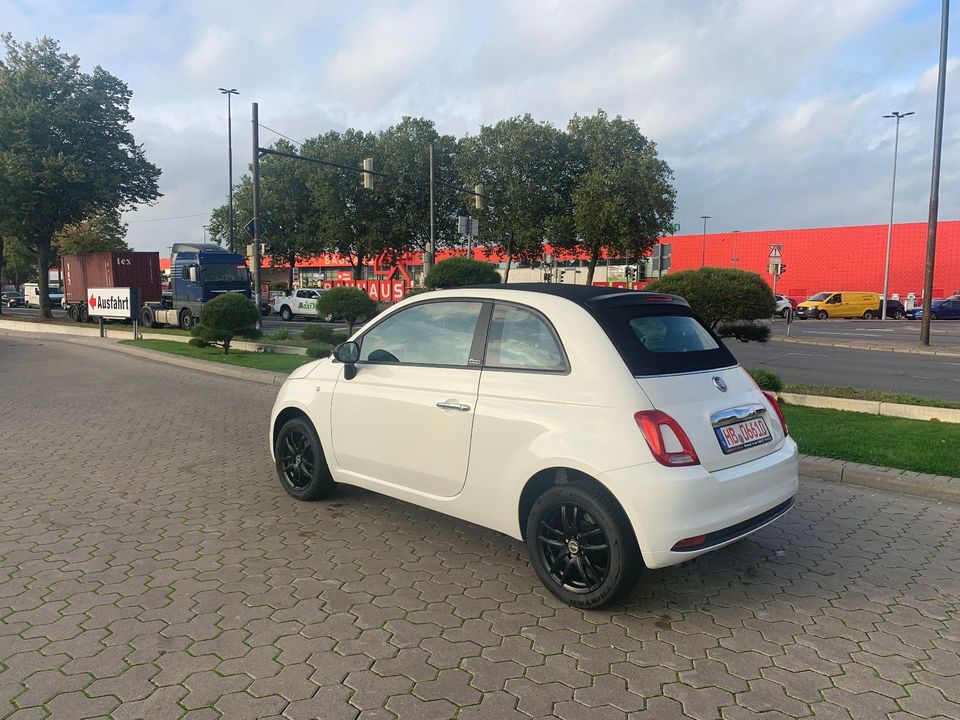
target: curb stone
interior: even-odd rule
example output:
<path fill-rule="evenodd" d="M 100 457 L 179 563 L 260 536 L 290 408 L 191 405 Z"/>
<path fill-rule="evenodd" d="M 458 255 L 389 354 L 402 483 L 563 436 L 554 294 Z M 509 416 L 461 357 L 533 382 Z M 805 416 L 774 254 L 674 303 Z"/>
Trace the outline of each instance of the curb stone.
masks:
<path fill-rule="evenodd" d="M 799 461 L 799 471 L 801 475 L 827 481 L 856 485 L 955 503 L 960 503 L 960 478 L 937 476 L 892 468 L 888 468 L 801 454 Z M 114 340 L 73 336 L 61 339 L 67 342 L 106 349 L 116 350 L 133 356 L 221 376 L 279 386 L 286 380 L 288 374 L 229 366 L 132 347 L 120 345 Z M 34 339 L 49 339 L 42 335 L 35 335 Z M 0 335 L 9 334 L 8 330 L 0 329 Z"/>
<path fill-rule="evenodd" d="M 772 336 L 769 340 L 779 342 L 861 350 L 937 356 L 946 357 L 960 357 L 960 352 L 952 350 L 941 350 L 925 349 L 917 347 L 898 347 L 882 346 L 866 343 L 861 344 L 841 341 L 836 342 L 781 336 Z"/>

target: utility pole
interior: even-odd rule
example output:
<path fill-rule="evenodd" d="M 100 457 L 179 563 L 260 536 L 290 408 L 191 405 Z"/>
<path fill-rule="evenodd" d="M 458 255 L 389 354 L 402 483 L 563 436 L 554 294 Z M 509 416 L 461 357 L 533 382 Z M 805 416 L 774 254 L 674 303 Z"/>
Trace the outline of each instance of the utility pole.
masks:
<path fill-rule="evenodd" d="M 252 232 L 253 248 L 253 299 L 259 315 L 260 311 L 260 248 L 259 244 L 260 234 L 260 181 L 258 103 L 254 102 L 252 106 L 252 138 L 253 160 L 252 183 L 253 207 Z M 258 318 L 257 325 L 258 329 L 262 326 Z"/>
<path fill-rule="evenodd" d="M 887 304 L 889 292 L 889 278 L 893 223 L 894 217 L 894 205 L 896 182 L 899 132 L 900 119 L 915 114 L 914 112 L 902 113 L 895 111 L 882 118 L 896 118 L 895 142 L 893 172 L 890 207 L 890 214 L 887 237 L 884 269 L 883 298 L 881 309 L 881 319 L 886 319 Z"/>
<path fill-rule="evenodd" d="M 928 220 L 921 335 L 921 344 L 929 346 L 930 342 L 931 301 L 932 299 L 938 214 L 940 167 L 943 125 L 948 35 L 949 0 L 942 0 L 941 36 L 938 81 L 931 191 Z"/>
<path fill-rule="evenodd" d="M 706 233 L 707 220 L 712 217 L 704 215 L 699 217 L 703 220 L 703 232 L 702 247 L 701 268 L 705 267 L 705 251 L 706 241 L 705 237 Z"/>
<path fill-rule="evenodd" d="M 228 99 L 228 150 L 229 202 L 229 244 L 231 252 L 236 252 L 235 237 L 235 222 L 233 202 L 232 161 L 232 127 L 231 96 L 239 93 L 234 87 L 229 89 L 220 87 L 219 90 L 222 94 L 226 94 Z"/>
<path fill-rule="evenodd" d="M 423 257 L 423 276 L 425 277 L 434 264 L 435 239 L 434 214 L 434 173 L 433 142 L 428 144 L 429 168 L 429 238 L 427 247 Z"/>

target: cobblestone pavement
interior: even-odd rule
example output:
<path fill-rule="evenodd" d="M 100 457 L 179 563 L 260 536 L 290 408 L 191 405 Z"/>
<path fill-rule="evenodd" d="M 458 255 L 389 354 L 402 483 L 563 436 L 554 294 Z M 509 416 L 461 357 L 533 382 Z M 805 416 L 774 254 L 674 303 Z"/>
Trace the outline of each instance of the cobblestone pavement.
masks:
<path fill-rule="evenodd" d="M 538 584 L 521 544 L 507 537 L 366 492 L 344 488 L 332 501 L 304 505 L 285 496 L 273 475 L 264 444 L 266 416 L 276 389 L 154 364 L 92 348 L 0 335 L 0 717 L 9 718 L 392 718 L 698 718 L 960 718 L 960 509 L 927 501 L 805 479 L 796 511 L 745 541 L 680 567 L 647 575 L 624 604 L 599 612 L 582 612 L 560 605 Z"/>

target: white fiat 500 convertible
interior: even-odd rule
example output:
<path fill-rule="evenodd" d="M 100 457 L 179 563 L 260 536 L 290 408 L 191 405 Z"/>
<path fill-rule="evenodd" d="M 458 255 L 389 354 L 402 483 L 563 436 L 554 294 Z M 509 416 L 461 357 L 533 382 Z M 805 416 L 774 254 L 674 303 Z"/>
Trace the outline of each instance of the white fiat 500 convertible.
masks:
<path fill-rule="evenodd" d="M 285 491 L 302 501 L 323 498 L 340 482 L 359 486 L 499 531 L 526 542 L 535 572 L 550 591 L 576 608 L 597 608 L 630 587 L 643 567 L 660 569 L 732 543 L 776 520 L 791 508 L 798 485 L 798 453 L 775 398 L 763 391 L 679 296 L 571 285 L 517 285 L 436 291 L 409 298 L 373 320 L 326 359 L 307 364 L 292 373 L 280 391 L 271 415 L 270 440 L 277 471 Z"/>

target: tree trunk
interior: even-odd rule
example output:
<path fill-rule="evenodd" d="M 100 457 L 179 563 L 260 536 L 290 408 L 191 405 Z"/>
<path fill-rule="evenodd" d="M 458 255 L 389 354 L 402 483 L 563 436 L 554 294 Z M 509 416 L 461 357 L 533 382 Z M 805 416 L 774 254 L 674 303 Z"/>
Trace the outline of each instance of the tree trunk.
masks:
<path fill-rule="evenodd" d="M 511 267 L 514 248 L 513 235 L 511 235 L 510 239 L 507 246 L 507 260 L 506 267 L 504 275 L 504 285 L 509 281 L 509 275 Z"/>
<path fill-rule="evenodd" d="M 2 235 L 0 235 L 0 287 L 2 287 L 2 282 L 4 262 L 4 240 Z M 2 308 L 2 303 L 0 303 L 0 315 L 3 315 Z"/>
<path fill-rule="evenodd" d="M 353 277 L 354 281 L 362 279 L 363 257 L 359 252 L 357 255 L 357 261 L 353 268 Z"/>
<path fill-rule="evenodd" d="M 354 320 L 346 317 L 346 321 L 348 326 L 348 337 L 352 336 L 353 332 L 353 328 Z"/>
<path fill-rule="evenodd" d="M 38 280 L 41 308 L 41 318 L 49 320 L 52 319 L 52 315 L 49 297 L 49 268 L 50 238 L 38 240 L 37 244 L 38 250 L 38 265 L 39 275 Z"/>
<path fill-rule="evenodd" d="M 230 352 L 229 351 L 231 343 L 231 339 L 227 339 L 223 341 L 223 354 L 226 355 Z"/>
<path fill-rule="evenodd" d="M 292 252 L 288 258 L 289 270 L 288 291 L 292 293 L 293 289 L 294 276 L 294 272 L 296 259 L 296 253 Z"/>
<path fill-rule="evenodd" d="M 587 286 L 592 285 L 596 266 L 599 260 L 600 252 L 600 246 L 598 242 L 592 247 L 590 259 L 587 273 L 586 282 Z"/>

